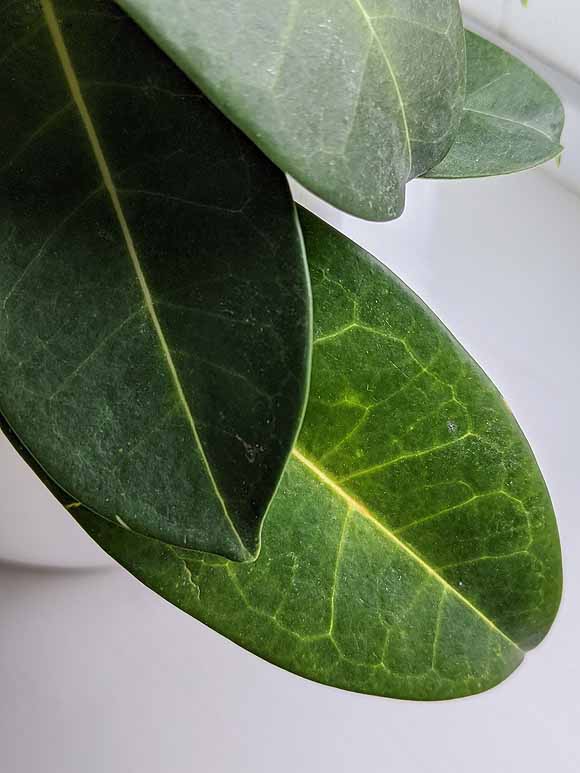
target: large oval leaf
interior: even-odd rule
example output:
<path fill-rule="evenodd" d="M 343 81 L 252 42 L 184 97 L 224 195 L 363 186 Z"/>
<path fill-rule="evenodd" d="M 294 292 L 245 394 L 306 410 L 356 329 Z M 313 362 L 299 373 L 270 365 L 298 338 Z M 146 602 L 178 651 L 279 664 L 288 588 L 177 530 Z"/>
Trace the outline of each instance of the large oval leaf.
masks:
<path fill-rule="evenodd" d="M 183 4 L 165 0 L 118 0 L 123 6 L 219 107 L 281 167 L 314 193 L 352 214 L 374 220 L 386 220 L 399 216 L 404 206 L 405 183 L 433 167 L 448 151 L 461 118 L 464 87 L 464 46 L 463 29 L 457 0 L 413 2 L 406 0 L 191 0 Z"/>
<path fill-rule="evenodd" d="M 255 653 L 294 672 L 328 684 L 352 690 L 415 699 L 451 698 L 485 690 L 505 678 L 549 629 L 559 603 L 561 587 L 560 551 L 556 524 L 546 488 L 529 447 L 502 398 L 448 331 L 401 282 L 357 247 L 309 214 L 301 216 L 313 278 L 316 339 L 310 402 L 301 436 L 265 523 L 262 552 L 255 563 L 242 565 L 172 549 L 74 510 L 79 522 L 113 557 L 165 598 Z"/>
<path fill-rule="evenodd" d="M 295 440 L 307 392 L 311 335 L 309 282 L 301 238 L 284 176 L 223 118 L 127 16 L 112 3 L 101 0 L 44 0 L 13 5 L 0 30 L 4 111 L 1 118 L 0 176 L 3 193 L 0 237 L 0 409 L 9 424 L 47 473 L 77 500 L 107 518 L 124 522 L 135 530 L 172 543 L 216 552 L 238 560 L 257 551 L 261 523 Z"/>
<path fill-rule="evenodd" d="M 479 177 L 518 172 L 541 164 L 559 155 L 562 150 L 560 141 L 564 123 L 564 111 L 560 100 L 551 87 L 522 62 L 488 41 L 472 32 L 466 32 L 467 58 L 467 91 L 463 117 L 459 131 L 449 153 L 442 162 L 424 176 L 432 178 L 460 178 Z"/>

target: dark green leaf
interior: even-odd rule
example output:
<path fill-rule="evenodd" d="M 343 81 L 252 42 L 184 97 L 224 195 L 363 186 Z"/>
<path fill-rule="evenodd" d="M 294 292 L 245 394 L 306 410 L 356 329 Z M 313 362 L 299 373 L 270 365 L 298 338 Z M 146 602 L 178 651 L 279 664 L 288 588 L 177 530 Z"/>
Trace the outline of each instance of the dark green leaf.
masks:
<path fill-rule="evenodd" d="M 118 0 L 121 4 L 224 112 L 254 140 L 275 163 L 316 194 L 344 210 L 371 220 L 386 220 L 399 216 L 404 207 L 405 183 L 433 167 L 448 151 L 461 118 L 464 87 L 464 46 L 463 29 L 457 0 L 432 0 L 425 2 L 362 0 L 189 0 L 186 4 L 166 0 Z"/>
<path fill-rule="evenodd" d="M 307 394 L 311 333 L 309 283 L 300 233 L 284 176 L 196 91 L 185 77 L 113 3 L 100 0 L 44 0 L 13 5 L 0 30 L 3 104 L 10 107 L 1 117 L 0 177 L 3 194 L 0 236 L 0 408 L 6 420 L 46 472 L 77 500 L 100 514 L 156 538 L 241 559 L 257 551 L 262 520 L 294 444 Z"/>
<path fill-rule="evenodd" d="M 301 436 L 265 523 L 262 551 L 256 562 L 242 565 L 165 546 L 75 510 L 77 519 L 108 552 L 158 593 L 246 648 L 279 665 L 309 678 L 351 690 L 416 699 L 452 698 L 488 689 L 506 677 L 549 629 L 559 603 L 561 587 L 560 551 L 556 524 L 546 488 L 529 447 L 504 401 L 481 371 L 431 312 L 395 277 L 363 251 L 306 212 L 302 219 L 313 279 L 316 339 L 310 402 Z"/>
<path fill-rule="evenodd" d="M 557 156 L 561 151 L 560 139 L 564 123 L 564 112 L 560 100 L 551 87 L 522 62 L 483 38 L 471 32 L 466 32 L 467 56 L 467 93 L 462 123 L 451 150 L 441 163 L 424 176 L 434 178 L 460 178 L 489 176 L 521 171 L 538 165 Z"/>

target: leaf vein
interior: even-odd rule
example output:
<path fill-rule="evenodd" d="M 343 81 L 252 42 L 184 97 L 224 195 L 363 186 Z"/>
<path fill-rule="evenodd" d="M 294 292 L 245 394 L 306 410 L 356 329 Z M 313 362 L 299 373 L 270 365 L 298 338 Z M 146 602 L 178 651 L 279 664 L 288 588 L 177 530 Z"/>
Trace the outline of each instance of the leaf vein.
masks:
<path fill-rule="evenodd" d="M 410 135 L 405 106 L 399 84 L 398 79 L 382 41 L 376 31 L 371 18 L 364 7 L 361 0 L 353 0 L 353 2 L 359 9 L 363 17 L 379 47 L 382 56 L 384 60 L 395 90 L 401 113 L 405 138 L 405 142 L 408 154 L 408 177 L 410 176 L 412 167 L 412 151 Z"/>
<path fill-rule="evenodd" d="M 464 107 L 464 112 L 470 112 L 519 126 L 524 127 L 543 136 L 553 144 L 557 144 L 553 138 L 546 132 L 534 126 L 523 121 L 519 121 L 489 112 L 479 110 L 469 107 Z"/>
<path fill-rule="evenodd" d="M 98 167 L 124 238 L 129 256 L 142 292 L 147 310 L 157 337 L 172 381 L 198 449 L 201 460 L 223 513 L 225 519 L 241 549 L 243 555 L 247 555 L 247 551 L 231 518 L 208 461 L 188 402 L 156 311 L 152 297 L 142 268 L 132 234 L 125 216 L 115 184 L 89 111 L 80 87 L 79 81 L 65 43 L 52 0 L 41 0 L 42 11 L 67 83 L 85 129 Z"/>
<path fill-rule="evenodd" d="M 293 452 L 293 456 L 309 470 L 311 474 L 315 477 L 325 486 L 341 498 L 356 512 L 367 521 L 372 524 L 375 529 L 389 541 L 393 543 L 421 566 L 425 572 L 437 582 L 441 584 L 444 590 L 457 598 L 486 624 L 491 629 L 519 651 L 519 646 L 511 639 L 489 618 L 454 587 L 406 543 L 397 537 L 395 533 L 382 524 L 365 506 L 350 495 L 334 480 L 307 457 L 296 447 Z"/>

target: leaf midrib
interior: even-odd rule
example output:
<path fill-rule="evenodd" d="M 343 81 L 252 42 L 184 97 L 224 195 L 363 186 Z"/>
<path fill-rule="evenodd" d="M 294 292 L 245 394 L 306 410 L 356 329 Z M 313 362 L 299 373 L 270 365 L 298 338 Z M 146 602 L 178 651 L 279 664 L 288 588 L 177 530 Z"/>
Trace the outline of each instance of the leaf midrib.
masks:
<path fill-rule="evenodd" d="M 383 58 L 394 86 L 401 113 L 405 135 L 405 139 L 407 150 L 409 167 L 407 177 L 409 178 L 412 170 L 413 162 L 412 150 L 410 133 L 406 113 L 406 109 L 396 74 L 381 39 L 375 29 L 372 18 L 367 12 L 361 0 L 352 0 L 353 4 L 358 8 L 371 33 L 373 39 L 378 45 Z"/>
<path fill-rule="evenodd" d="M 382 524 L 372 512 L 347 492 L 325 471 L 295 447 L 292 453 L 293 457 L 305 467 L 323 484 L 342 499 L 348 506 L 350 511 L 355 512 L 372 524 L 376 530 L 408 555 L 416 562 L 434 579 L 442 586 L 445 591 L 457 598 L 475 614 L 491 629 L 518 651 L 523 652 L 520 647 L 477 607 L 446 580 L 404 541 L 397 537 L 395 533 Z"/>
<path fill-rule="evenodd" d="M 107 161 L 86 103 L 69 53 L 59 23 L 52 0 L 40 0 L 42 10 L 47 27 L 74 103 L 78 111 L 89 140 L 105 188 L 108 194 L 126 244 L 127 250 L 144 299 L 144 303 L 154 329 L 174 387 L 195 441 L 203 464 L 226 521 L 239 545 L 243 555 L 247 557 L 247 550 L 231 518 L 208 461 L 188 402 L 156 310 L 152 295 L 139 260 L 139 256 Z"/>

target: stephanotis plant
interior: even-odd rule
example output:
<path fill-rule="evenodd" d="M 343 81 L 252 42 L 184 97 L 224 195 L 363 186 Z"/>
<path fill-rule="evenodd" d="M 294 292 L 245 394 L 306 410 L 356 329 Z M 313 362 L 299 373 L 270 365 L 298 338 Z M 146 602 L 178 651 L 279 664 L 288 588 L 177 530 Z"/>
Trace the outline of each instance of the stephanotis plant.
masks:
<path fill-rule="evenodd" d="M 154 591 L 250 651 L 309 679 L 355 691 L 421 700 L 459 697 L 486 690 L 504 679 L 545 636 L 556 614 L 561 594 L 561 557 L 556 523 L 544 480 L 519 426 L 494 386 L 433 313 L 386 267 L 291 199 L 286 173 L 332 205 L 361 218 L 384 222 L 403 215 L 407 183 L 416 178 L 466 178 L 518 172 L 559 156 L 564 113 L 555 93 L 523 63 L 476 34 L 464 31 L 458 0 L 30 0 L 5 5 L 0 32 L 2 67 L 0 270 L 0 405 L 3 429 L 20 453 L 83 528 L 114 558 Z"/>

